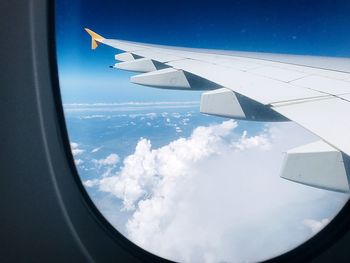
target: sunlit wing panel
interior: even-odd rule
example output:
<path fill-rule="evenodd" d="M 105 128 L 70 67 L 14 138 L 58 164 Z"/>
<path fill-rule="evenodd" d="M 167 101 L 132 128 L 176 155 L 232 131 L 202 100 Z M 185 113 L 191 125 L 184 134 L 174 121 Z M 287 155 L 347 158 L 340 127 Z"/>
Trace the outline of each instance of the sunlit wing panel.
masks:
<path fill-rule="evenodd" d="M 191 59 L 184 59 L 186 60 L 173 61 L 166 64 L 174 68 L 183 70 L 209 80 L 240 94 L 250 98 L 265 105 L 277 102 L 319 97 L 328 95 L 323 93 L 309 89 L 291 85 L 292 84 L 277 80 L 275 78 L 263 76 L 246 71 L 242 71 L 232 68 Z"/>
<path fill-rule="evenodd" d="M 216 54 L 212 54 L 189 51 L 180 49 L 171 49 L 157 46 L 137 44 L 131 42 L 112 40 L 104 40 L 105 43 L 121 50 L 127 51 L 139 56 L 149 58 L 177 69 L 181 69 L 210 80 L 230 89 L 264 104 L 274 103 L 289 100 L 317 97 L 327 95 L 337 95 L 350 93 L 349 82 L 350 74 L 347 72 L 341 72 L 334 70 L 327 70 L 320 68 L 316 68 L 309 66 L 302 66 L 284 62 L 266 60 L 266 55 L 261 59 L 249 57 L 243 57 L 239 56 Z M 347 64 L 348 60 L 344 59 L 336 58 L 338 62 L 346 66 L 344 70 L 349 70 Z M 261 89 L 274 96 L 268 99 L 260 92 Z M 309 61 L 316 60 L 321 62 L 321 58 L 308 56 Z M 296 62 L 303 62 L 298 55 Z M 257 86 L 257 81 L 262 88 L 255 90 Z M 330 67 L 337 68 L 334 63 L 330 63 Z M 331 62 L 330 58 L 324 58 L 326 62 Z M 282 55 L 278 55 L 278 59 L 282 61 Z M 250 85 L 255 87 L 252 92 Z M 325 62 L 320 66 L 325 67 Z M 288 61 L 292 60 L 290 57 Z"/>
<path fill-rule="evenodd" d="M 350 156 L 350 119 L 349 115 L 350 111 L 350 95 L 348 95 L 349 101 L 336 97 L 330 97 L 326 99 L 314 100 L 297 103 L 282 104 L 273 106 L 272 108 L 289 119 L 296 122 L 302 126 L 320 137 L 334 147 Z"/>

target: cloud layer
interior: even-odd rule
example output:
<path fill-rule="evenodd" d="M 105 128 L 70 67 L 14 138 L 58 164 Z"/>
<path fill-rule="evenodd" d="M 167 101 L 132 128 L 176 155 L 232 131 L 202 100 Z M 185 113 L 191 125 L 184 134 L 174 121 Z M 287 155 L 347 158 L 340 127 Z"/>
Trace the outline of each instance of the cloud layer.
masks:
<path fill-rule="evenodd" d="M 123 209 L 131 215 L 126 225 L 126 233 L 131 240 L 142 247 L 156 254 L 176 261 L 195 262 L 211 262 L 228 261 L 241 262 L 262 260 L 279 254 L 296 246 L 310 237 L 329 221 L 347 200 L 347 196 L 296 184 L 279 178 L 279 171 L 283 158 L 283 152 L 296 146 L 316 139 L 293 124 L 282 124 L 268 125 L 261 133 L 250 136 L 246 131 L 241 134 L 234 133 L 238 123 L 231 120 L 217 125 L 196 128 L 188 138 L 181 138 L 157 149 L 152 149 L 151 141 L 141 137 L 133 154 L 126 157 L 120 170 L 116 173 L 104 174 L 101 178 L 84 183 L 88 187 L 96 186 L 102 191 L 112 194 L 123 202 Z"/>

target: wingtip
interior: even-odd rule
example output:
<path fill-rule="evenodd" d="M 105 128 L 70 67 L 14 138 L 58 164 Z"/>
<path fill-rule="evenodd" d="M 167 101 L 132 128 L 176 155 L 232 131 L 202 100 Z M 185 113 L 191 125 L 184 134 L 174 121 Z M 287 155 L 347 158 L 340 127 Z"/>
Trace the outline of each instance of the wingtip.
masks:
<path fill-rule="evenodd" d="M 89 35 L 91 31 L 92 32 L 89 28 L 85 27 L 84 26 L 84 29 Z"/>
<path fill-rule="evenodd" d="M 84 27 L 84 29 L 91 37 L 91 47 L 92 49 L 96 49 L 97 47 L 105 38 L 100 35 L 96 33 L 90 29 L 86 27 Z"/>
<path fill-rule="evenodd" d="M 93 39 L 97 40 L 101 40 L 105 39 L 104 37 L 96 33 L 90 29 L 86 27 L 84 29 Z"/>

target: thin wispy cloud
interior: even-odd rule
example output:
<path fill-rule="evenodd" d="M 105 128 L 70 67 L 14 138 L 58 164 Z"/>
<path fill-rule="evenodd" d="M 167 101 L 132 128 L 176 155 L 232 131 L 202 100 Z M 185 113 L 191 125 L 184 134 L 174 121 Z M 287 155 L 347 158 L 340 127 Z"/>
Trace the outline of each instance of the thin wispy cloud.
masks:
<path fill-rule="evenodd" d="M 136 102 L 114 103 L 90 103 L 92 104 L 84 103 L 78 103 L 64 104 L 63 107 L 66 112 L 81 112 L 85 111 L 104 112 L 134 111 L 147 110 L 154 109 L 158 110 L 163 109 L 173 109 L 180 108 L 178 109 L 189 108 L 194 108 L 199 107 L 199 101 L 170 101 L 166 102 Z"/>
<path fill-rule="evenodd" d="M 91 153 L 95 153 L 101 150 L 103 147 L 101 146 L 102 147 L 98 147 L 91 150 Z"/>

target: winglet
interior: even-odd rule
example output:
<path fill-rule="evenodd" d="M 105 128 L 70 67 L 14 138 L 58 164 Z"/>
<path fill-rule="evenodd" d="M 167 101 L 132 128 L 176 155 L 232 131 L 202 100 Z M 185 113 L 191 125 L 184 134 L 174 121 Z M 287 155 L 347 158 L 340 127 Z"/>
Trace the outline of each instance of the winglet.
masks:
<path fill-rule="evenodd" d="M 96 49 L 98 46 L 105 38 L 100 35 L 99 35 L 91 30 L 87 28 L 84 28 L 87 33 L 91 36 L 91 47 L 92 49 Z"/>

